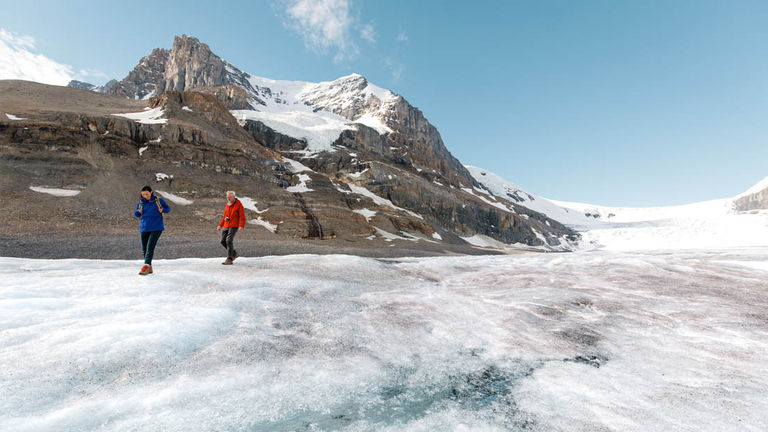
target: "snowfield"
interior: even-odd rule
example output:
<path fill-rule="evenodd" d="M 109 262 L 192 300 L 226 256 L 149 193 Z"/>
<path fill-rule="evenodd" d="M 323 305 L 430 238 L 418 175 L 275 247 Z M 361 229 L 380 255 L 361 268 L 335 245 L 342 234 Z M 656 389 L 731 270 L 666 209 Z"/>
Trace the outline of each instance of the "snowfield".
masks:
<path fill-rule="evenodd" d="M 697 249 L 701 250 L 761 247 L 768 244 L 768 210 L 756 210 L 748 212 L 738 212 L 734 210 L 734 201 L 741 197 L 756 193 L 768 187 L 768 177 L 735 197 L 675 206 L 653 207 L 612 207 L 581 203 L 550 200 L 529 193 L 518 186 L 489 171 L 473 166 L 466 166 L 473 177 L 497 197 L 510 200 L 530 209 L 544 214 L 581 233 L 582 237 L 581 248 L 624 251 Z M 492 247 L 504 249 L 506 245 L 500 244 Z"/>
<path fill-rule="evenodd" d="M 308 82 L 276 80 L 247 74 L 250 83 L 259 94 L 252 94 L 264 103 L 253 110 L 231 110 L 232 115 L 241 122 L 248 120 L 260 121 L 277 132 L 306 141 L 308 147 L 302 152 L 306 158 L 325 151 L 330 152 L 335 151 L 332 145 L 344 130 L 357 130 L 356 124 L 362 124 L 376 130 L 380 135 L 392 132 L 385 122 L 391 108 L 398 100 L 397 96 L 390 91 L 368 83 L 361 75 L 353 74 L 331 81 L 315 83 Z M 352 120 L 336 114 L 334 110 L 347 110 L 358 105 L 369 105 L 368 110 Z"/>
<path fill-rule="evenodd" d="M 263 431 L 512 431 L 768 431 L 768 248 L 707 251 L 590 252 L 380 260 L 348 256 L 303 255 L 239 259 L 234 267 L 222 267 L 219 259 L 159 260 L 152 276 L 138 277 L 139 261 L 0 259 L 0 431 L 191 431 L 234 430 Z"/>

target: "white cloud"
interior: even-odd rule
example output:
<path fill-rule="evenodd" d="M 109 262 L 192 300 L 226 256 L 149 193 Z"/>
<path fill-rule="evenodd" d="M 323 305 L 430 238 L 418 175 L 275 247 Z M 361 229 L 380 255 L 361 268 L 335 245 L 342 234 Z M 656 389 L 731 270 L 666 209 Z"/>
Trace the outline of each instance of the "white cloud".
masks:
<path fill-rule="evenodd" d="M 19 79 L 57 85 L 66 85 L 74 76 L 73 68 L 69 65 L 58 63 L 41 54 L 35 54 L 31 51 L 35 49 L 35 41 L 31 36 L 17 35 L 0 28 L 0 79 Z"/>
<path fill-rule="evenodd" d="M 107 77 L 107 75 L 103 72 L 98 70 L 92 69 L 82 69 L 76 74 L 76 79 L 82 79 L 88 77 L 98 78 L 102 79 Z"/>
<path fill-rule="evenodd" d="M 357 19 L 352 16 L 350 0 L 288 0 L 286 10 L 288 21 L 287 25 L 303 37 L 305 45 L 314 52 L 323 53 L 334 52 L 334 61 L 340 61 L 353 58 L 357 55 L 359 51 L 352 36 L 352 31 L 357 25 Z M 373 37 L 373 26 L 370 30 L 370 36 Z M 365 37 L 365 29 L 363 29 L 363 37 Z"/>
<path fill-rule="evenodd" d="M 400 42 L 407 42 L 409 39 L 407 34 L 403 31 L 402 31 L 398 34 L 397 38 L 397 41 Z"/>
<path fill-rule="evenodd" d="M 361 30 L 361 37 L 371 43 L 375 43 L 375 33 L 373 25 L 369 24 L 366 24 Z"/>
<path fill-rule="evenodd" d="M 404 70 L 404 66 L 398 61 L 394 60 L 389 57 L 383 59 L 384 63 L 390 71 L 393 79 L 398 82 Z"/>

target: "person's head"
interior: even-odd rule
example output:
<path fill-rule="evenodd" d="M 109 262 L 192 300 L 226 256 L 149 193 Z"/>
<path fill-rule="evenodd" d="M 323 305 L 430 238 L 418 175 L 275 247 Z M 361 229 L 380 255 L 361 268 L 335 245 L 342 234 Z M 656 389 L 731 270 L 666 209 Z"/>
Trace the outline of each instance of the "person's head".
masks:
<path fill-rule="evenodd" d="M 142 188 L 140 194 L 142 197 L 148 200 L 151 198 L 152 193 L 152 189 L 151 187 L 147 185 Z"/>
<path fill-rule="evenodd" d="M 236 196 L 235 192 L 230 190 L 226 192 L 226 198 L 229 203 L 230 201 L 230 203 L 235 201 Z"/>

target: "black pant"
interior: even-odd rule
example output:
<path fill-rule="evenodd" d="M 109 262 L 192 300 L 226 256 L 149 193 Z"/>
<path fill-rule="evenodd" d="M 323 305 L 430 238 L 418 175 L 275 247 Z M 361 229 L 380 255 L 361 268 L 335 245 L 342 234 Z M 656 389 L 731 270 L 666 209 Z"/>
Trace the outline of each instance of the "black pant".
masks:
<path fill-rule="evenodd" d="M 233 243 L 234 238 L 239 228 L 235 227 L 234 228 L 222 229 L 221 234 L 221 245 L 227 249 L 227 257 L 232 259 L 234 254 L 236 254 Z"/>
<path fill-rule="evenodd" d="M 142 254 L 144 258 L 144 263 L 151 266 L 155 248 L 158 241 L 163 231 L 152 231 L 150 232 L 141 232 L 140 234 L 141 240 Z"/>

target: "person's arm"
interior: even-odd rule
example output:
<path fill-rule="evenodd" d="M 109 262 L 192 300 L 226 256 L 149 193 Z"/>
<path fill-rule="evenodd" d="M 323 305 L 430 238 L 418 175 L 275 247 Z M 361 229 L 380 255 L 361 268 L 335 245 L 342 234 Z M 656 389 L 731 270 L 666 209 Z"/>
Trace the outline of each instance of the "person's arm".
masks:
<path fill-rule="evenodd" d="M 227 210 L 227 208 L 225 208 L 225 210 L 221 220 L 217 227 L 217 231 L 220 231 L 224 224 L 226 216 Z"/>
<path fill-rule="evenodd" d="M 133 214 L 135 217 L 140 218 L 143 212 L 141 208 L 141 202 L 137 202 L 136 208 Z"/>
<path fill-rule="evenodd" d="M 160 198 L 160 203 L 162 208 L 162 212 L 163 214 L 171 212 L 171 209 L 165 201 L 164 199 Z"/>
<path fill-rule="evenodd" d="M 244 209 L 242 203 L 238 203 L 240 204 L 238 207 L 240 225 L 239 230 L 241 231 L 244 229 L 246 221 Z"/>

